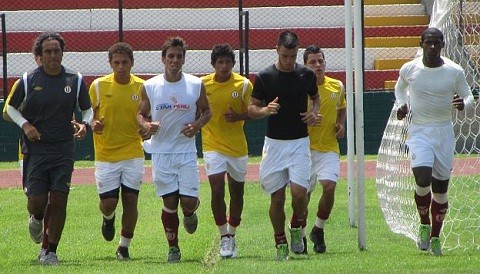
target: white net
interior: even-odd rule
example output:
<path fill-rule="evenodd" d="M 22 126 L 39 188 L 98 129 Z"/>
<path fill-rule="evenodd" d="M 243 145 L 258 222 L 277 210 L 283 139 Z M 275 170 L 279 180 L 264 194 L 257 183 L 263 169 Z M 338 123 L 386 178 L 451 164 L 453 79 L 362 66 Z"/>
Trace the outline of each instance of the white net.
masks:
<path fill-rule="evenodd" d="M 480 141 L 479 136 L 480 108 L 477 103 L 475 109 L 463 112 L 452 110 L 456 140 L 455 157 L 452 176 L 449 189 L 449 209 L 442 231 L 443 248 L 447 250 L 458 249 L 480 249 L 480 176 L 478 171 L 480 166 Z M 396 118 L 396 109 L 392 109 L 382 140 L 378 154 L 376 182 L 378 195 L 381 207 L 388 225 L 393 232 L 402 234 L 416 241 L 419 220 L 414 201 L 414 188 L 415 184 L 408 158 L 408 149 L 405 145 L 406 131 L 409 121 L 408 117 L 400 122 Z M 480 1 L 445 0 L 435 2 L 430 26 L 438 27 L 444 32 L 446 44 L 443 54 L 461 65 L 465 70 L 469 83 L 475 94 L 478 94 L 480 78 L 479 74 L 480 56 L 479 40 L 480 36 Z"/>

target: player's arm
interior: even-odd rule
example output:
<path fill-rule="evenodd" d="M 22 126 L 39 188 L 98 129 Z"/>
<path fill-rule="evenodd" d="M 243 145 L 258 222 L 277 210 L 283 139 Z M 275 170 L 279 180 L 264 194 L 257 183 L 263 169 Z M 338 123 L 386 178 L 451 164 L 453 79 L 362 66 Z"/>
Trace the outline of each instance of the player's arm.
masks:
<path fill-rule="evenodd" d="M 266 106 L 262 106 L 264 102 L 260 100 L 253 97 L 251 97 L 249 106 L 248 107 L 248 116 L 253 119 L 259 119 L 263 118 L 267 116 L 278 114 L 279 108 L 280 110 L 280 105 L 278 102 L 279 98 L 277 97 Z"/>
<path fill-rule="evenodd" d="M 473 107 L 475 102 L 475 99 L 469 86 L 466 79 L 464 72 L 462 70 L 462 73 L 459 73 L 455 80 L 456 90 L 458 91 L 454 96 L 452 103 L 454 107 L 458 110 L 464 110 L 465 108 L 469 109 Z"/>
<path fill-rule="evenodd" d="M 77 140 L 81 140 L 85 138 L 87 131 L 87 126 L 90 125 L 93 118 L 93 108 L 92 110 L 89 94 L 84 81 L 81 82 L 79 97 L 78 98 L 79 109 L 80 108 L 82 116 L 82 121 L 83 122 L 79 123 L 72 119 L 72 124 L 79 130 L 73 135 Z"/>
<path fill-rule="evenodd" d="M 344 86 L 342 82 L 340 81 L 339 80 L 340 89 L 339 96 L 339 100 L 337 106 L 337 117 L 335 127 L 336 133 L 336 137 L 342 139 L 345 135 L 346 112 L 347 108 L 346 107 L 346 91 Z"/>
<path fill-rule="evenodd" d="M 159 122 L 153 123 L 150 118 L 151 112 L 151 105 L 146 91 L 144 85 L 142 85 L 141 90 L 141 100 L 139 106 L 137 114 L 137 119 L 139 127 L 139 132 L 143 140 L 150 139 L 151 135 L 155 134 L 160 126 Z"/>
<path fill-rule="evenodd" d="M 409 110 L 408 111 L 407 100 L 408 100 L 407 93 L 408 83 L 402 76 L 402 71 L 400 71 L 400 75 L 396 83 L 395 88 L 395 96 L 396 98 L 395 105 L 397 109 L 397 120 L 401 120 L 406 117 L 407 114 Z"/>
<path fill-rule="evenodd" d="M 305 112 L 299 114 L 302 116 L 302 121 L 306 124 L 310 126 L 312 126 L 316 125 L 318 120 L 322 119 L 321 114 L 319 117 L 320 99 L 320 95 L 319 97 L 318 91 L 314 96 L 310 96 L 310 99 L 312 104 L 310 109 Z"/>
<path fill-rule="evenodd" d="M 336 137 L 339 138 L 343 138 L 345 135 L 345 131 L 346 113 L 346 108 L 342 108 L 337 110 L 337 119 L 335 127 L 336 133 Z"/>
<path fill-rule="evenodd" d="M 19 82 L 19 79 L 15 81 L 14 85 L 13 85 L 11 90 L 7 97 L 2 113 L 2 114 L 4 120 L 9 122 L 13 122 L 13 121 L 9 115 L 8 115 L 7 111 L 7 107 L 9 103 L 11 98 L 12 98 L 14 91 L 17 87 Z"/>
<path fill-rule="evenodd" d="M 25 97 L 24 86 L 23 80 L 20 80 L 11 97 L 7 105 L 7 113 L 10 118 L 23 130 L 27 138 L 31 141 L 39 141 L 41 138 L 41 134 L 28 120 L 24 118 L 22 114 L 19 110 L 24 101 Z"/>
<path fill-rule="evenodd" d="M 196 103 L 197 110 L 195 120 L 193 123 L 189 123 L 182 129 L 181 133 L 188 137 L 192 137 L 201 130 L 201 129 L 211 118 L 211 112 L 207 96 L 206 95 L 206 91 L 202 82 L 201 87 L 200 95 Z"/>
<path fill-rule="evenodd" d="M 248 104 L 250 100 L 253 87 L 252 83 L 248 80 L 247 83 L 248 84 L 246 88 L 245 93 L 242 97 L 243 104 L 245 111 L 241 113 L 234 112 L 236 111 L 229 105 L 229 111 L 224 114 L 224 118 L 225 118 L 227 122 L 233 122 L 247 120 L 251 118 L 248 115 Z"/>

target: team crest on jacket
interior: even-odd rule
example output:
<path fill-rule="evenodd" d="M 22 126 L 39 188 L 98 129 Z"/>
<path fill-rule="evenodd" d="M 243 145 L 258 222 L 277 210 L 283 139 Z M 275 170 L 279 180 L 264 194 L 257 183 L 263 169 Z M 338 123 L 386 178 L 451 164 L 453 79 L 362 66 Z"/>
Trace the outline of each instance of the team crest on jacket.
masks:
<path fill-rule="evenodd" d="M 239 95 L 238 91 L 234 90 L 234 92 L 233 90 L 231 94 L 232 98 L 238 98 L 239 96 Z"/>
<path fill-rule="evenodd" d="M 64 88 L 64 92 L 68 94 L 72 91 L 72 90 L 70 86 L 65 86 Z"/>

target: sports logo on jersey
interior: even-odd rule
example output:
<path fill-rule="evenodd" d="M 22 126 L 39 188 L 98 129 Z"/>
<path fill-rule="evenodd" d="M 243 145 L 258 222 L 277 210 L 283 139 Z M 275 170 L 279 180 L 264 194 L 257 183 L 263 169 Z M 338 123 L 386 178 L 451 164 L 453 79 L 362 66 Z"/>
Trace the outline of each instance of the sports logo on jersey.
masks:
<path fill-rule="evenodd" d="M 233 90 L 231 94 L 232 98 L 238 98 L 239 96 L 239 92 L 234 90 L 234 92 Z"/>
<path fill-rule="evenodd" d="M 168 103 L 162 103 L 164 104 L 160 104 L 155 107 L 156 110 L 165 110 L 172 109 L 172 105 Z"/>
<path fill-rule="evenodd" d="M 43 87 L 39 86 L 35 86 L 34 88 L 33 86 L 33 90 L 37 92 L 43 91 Z"/>
<path fill-rule="evenodd" d="M 177 98 L 173 95 L 171 98 L 171 99 L 175 105 L 176 104 L 178 103 L 178 102 Z"/>
<path fill-rule="evenodd" d="M 131 98 L 133 101 L 138 101 L 139 100 L 139 96 L 137 94 L 133 94 Z"/>
<path fill-rule="evenodd" d="M 335 93 L 331 93 L 330 95 L 331 99 L 336 99 L 337 98 L 337 94 Z"/>
<path fill-rule="evenodd" d="M 70 94 L 72 90 L 70 86 L 65 86 L 64 88 L 64 92 L 68 94 L 69 92 Z"/>

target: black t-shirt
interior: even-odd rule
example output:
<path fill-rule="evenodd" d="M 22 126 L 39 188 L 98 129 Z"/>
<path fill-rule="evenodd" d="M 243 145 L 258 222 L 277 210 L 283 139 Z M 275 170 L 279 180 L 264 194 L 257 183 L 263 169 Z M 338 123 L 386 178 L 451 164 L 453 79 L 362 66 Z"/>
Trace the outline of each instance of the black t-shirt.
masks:
<path fill-rule="evenodd" d="M 311 97 L 318 96 L 318 90 L 316 82 L 316 76 L 312 70 L 300 64 L 296 64 L 294 70 L 290 72 L 284 72 L 277 70 L 274 64 L 261 71 L 256 76 L 253 91 L 251 96 L 256 99 L 263 101 L 267 104 L 272 101 L 278 96 L 280 108 L 278 114 L 269 116 L 268 118 L 267 137 L 274 139 L 289 140 L 302 138 L 308 136 L 308 132 L 307 125 L 303 122 L 300 114 L 307 111 L 309 95 Z"/>
<path fill-rule="evenodd" d="M 74 143 L 73 136 L 74 132 L 71 122 L 74 110 L 77 104 L 77 89 L 79 77 L 78 73 L 62 67 L 61 74 L 53 76 L 45 74 L 43 67 L 39 67 L 34 70 L 29 72 L 27 76 L 27 85 L 28 89 L 26 98 L 25 99 L 24 80 L 20 79 L 19 83 L 13 94 L 9 104 L 17 109 L 24 103 L 22 111 L 22 116 L 32 124 L 40 132 L 42 137 L 40 141 L 32 142 L 23 134 L 23 140 L 22 153 L 40 154 L 62 152 L 68 153 L 74 151 Z M 78 95 L 78 105 L 81 110 L 87 110 L 91 106 L 87 88 L 83 80 L 80 83 L 80 89 Z"/>

